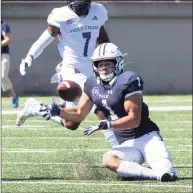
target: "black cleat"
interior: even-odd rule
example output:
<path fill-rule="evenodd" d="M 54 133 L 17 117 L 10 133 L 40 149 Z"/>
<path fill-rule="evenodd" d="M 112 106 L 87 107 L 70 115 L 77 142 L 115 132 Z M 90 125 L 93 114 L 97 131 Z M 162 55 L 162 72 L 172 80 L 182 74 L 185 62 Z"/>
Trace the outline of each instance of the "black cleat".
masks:
<path fill-rule="evenodd" d="M 163 182 L 174 181 L 178 178 L 177 177 L 175 174 L 171 173 L 164 173 L 161 177 L 160 181 Z"/>

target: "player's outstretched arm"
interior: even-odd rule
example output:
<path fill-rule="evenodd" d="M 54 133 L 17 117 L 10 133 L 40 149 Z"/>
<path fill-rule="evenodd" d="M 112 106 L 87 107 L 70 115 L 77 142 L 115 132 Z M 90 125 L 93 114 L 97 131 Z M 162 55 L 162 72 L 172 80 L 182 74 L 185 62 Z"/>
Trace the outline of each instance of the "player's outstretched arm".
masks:
<path fill-rule="evenodd" d="M 51 106 L 49 105 L 44 105 L 42 109 L 40 109 L 40 111 L 43 117 L 44 117 L 48 120 L 53 116 L 58 116 L 64 119 L 69 121 L 78 123 L 84 120 L 88 114 L 91 110 L 93 106 L 93 103 L 89 97 L 85 94 L 83 94 L 78 103 L 77 107 L 73 108 L 62 108 L 58 107 L 58 106 L 54 101 Z"/>
<path fill-rule="evenodd" d="M 110 40 L 107 32 L 104 26 L 101 26 L 99 33 L 99 37 L 97 39 L 97 46 L 103 43 L 111 42 L 110 41 Z"/>
<path fill-rule="evenodd" d="M 45 47 L 49 45 L 55 38 L 56 36 L 60 34 L 60 29 L 56 27 L 52 26 L 48 26 L 48 27 L 42 34 L 38 39 L 31 47 L 25 59 L 22 59 L 22 61 L 20 65 L 20 71 L 21 75 L 25 75 L 26 73 L 26 67 L 31 67 L 32 63 L 32 59 L 33 60 L 39 56 L 43 51 Z"/>
<path fill-rule="evenodd" d="M 84 93 L 83 93 L 82 97 L 80 99 L 78 104 L 76 108 L 72 109 L 73 108 L 62 108 L 60 111 L 60 115 L 59 115 L 60 117 L 69 121 L 76 122 L 80 122 L 84 120 L 91 110 L 93 106 L 93 103 L 89 97 Z"/>

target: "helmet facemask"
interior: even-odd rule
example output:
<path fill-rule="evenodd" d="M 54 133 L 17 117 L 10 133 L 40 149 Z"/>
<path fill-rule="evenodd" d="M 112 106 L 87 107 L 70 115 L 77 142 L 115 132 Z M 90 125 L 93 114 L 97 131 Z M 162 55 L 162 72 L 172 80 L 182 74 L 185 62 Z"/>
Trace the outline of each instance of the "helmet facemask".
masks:
<path fill-rule="evenodd" d="M 70 8 L 79 16 L 86 16 L 88 14 L 91 2 L 91 0 L 69 0 L 69 4 L 68 2 Z"/>
<path fill-rule="evenodd" d="M 93 61 L 93 68 L 95 75 L 100 81 L 100 82 L 105 83 L 106 83 L 110 82 L 113 78 L 117 76 L 123 72 L 123 59 L 122 57 L 118 57 L 114 59 L 105 59 L 97 61 Z M 109 67 L 102 67 L 104 68 L 100 70 L 98 67 L 98 64 L 103 61 L 109 62 L 107 61 L 109 61 L 113 63 L 115 65 L 112 67 L 113 66 Z M 111 73 L 110 71 L 110 73 L 106 75 L 102 74 L 100 74 L 100 71 L 107 70 L 105 69 L 110 69 L 111 67 L 112 71 Z"/>

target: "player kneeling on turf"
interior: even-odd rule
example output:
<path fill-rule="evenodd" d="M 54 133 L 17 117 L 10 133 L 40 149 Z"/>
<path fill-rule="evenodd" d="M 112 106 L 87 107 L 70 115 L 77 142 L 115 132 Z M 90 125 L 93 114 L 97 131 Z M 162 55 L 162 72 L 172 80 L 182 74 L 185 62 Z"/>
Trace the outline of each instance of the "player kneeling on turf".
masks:
<path fill-rule="evenodd" d="M 123 55 L 118 47 L 111 43 L 105 43 L 98 46 L 95 50 L 91 59 L 95 75 L 92 76 L 86 80 L 84 87 L 84 92 L 76 108 L 61 108 L 54 103 L 51 105 L 43 105 L 34 110 L 34 114 L 40 114 L 47 119 L 49 119 L 54 116 L 58 116 L 66 120 L 69 120 L 73 122 L 79 122 L 83 121 L 92 109 L 94 104 L 97 106 L 98 116 L 100 119 L 104 119 L 98 125 L 85 128 L 83 132 L 84 135 L 88 136 L 97 131 L 102 131 L 109 142 L 112 146 L 112 149 L 104 155 L 104 166 L 116 172 L 119 176 L 124 177 L 138 179 L 151 179 L 163 181 L 170 181 L 176 179 L 176 174 L 170 155 L 160 134 L 160 131 L 158 127 L 149 117 L 149 111 L 148 107 L 143 101 L 142 95 L 143 87 L 143 81 L 140 75 L 134 72 L 130 71 L 123 72 L 123 66 L 124 64 Z M 30 117 L 31 109 L 29 104 L 29 108 L 26 111 L 26 115 Z M 150 169 L 141 165 L 145 162 L 149 163 Z M 34 101 L 31 101 L 32 106 L 38 103 Z"/>

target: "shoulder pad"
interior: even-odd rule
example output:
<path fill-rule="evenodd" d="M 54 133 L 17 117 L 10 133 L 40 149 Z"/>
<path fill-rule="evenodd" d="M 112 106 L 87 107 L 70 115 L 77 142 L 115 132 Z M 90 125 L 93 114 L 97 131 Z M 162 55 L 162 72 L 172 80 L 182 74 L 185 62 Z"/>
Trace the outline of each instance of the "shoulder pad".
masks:
<path fill-rule="evenodd" d="M 136 75 L 136 73 L 131 71 L 125 71 L 125 72 L 120 75 L 119 74 L 120 83 L 125 84 L 129 84 L 130 80 L 133 75 Z"/>
<path fill-rule="evenodd" d="M 60 28 L 61 21 L 62 22 L 67 21 L 71 16 L 72 12 L 71 14 L 72 11 L 67 7 L 69 6 L 63 6 L 65 7 L 58 8 L 54 8 L 50 14 L 48 16 L 47 21 L 49 25 L 52 25 L 56 27 Z"/>
<path fill-rule="evenodd" d="M 141 76 L 134 72 L 130 71 L 125 71 L 127 72 L 122 73 L 119 78 L 120 79 L 119 82 L 120 85 L 123 85 L 124 90 L 123 92 L 125 97 L 131 96 L 132 94 L 137 93 L 142 93 L 143 89 L 143 81 L 141 77 Z"/>
<path fill-rule="evenodd" d="M 96 3 L 93 2 L 91 5 L 91 11 L 95 12 L 97 15 L 101 17 L 101 21 L 103 25 L 108 19 L 108 14 L 107 10 L 102 4 Z"/>

